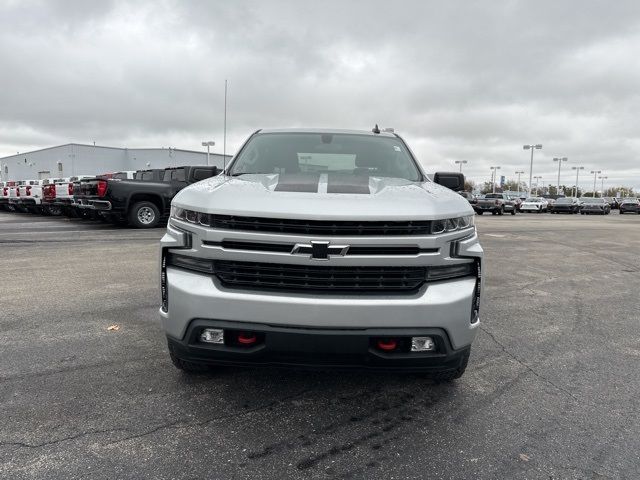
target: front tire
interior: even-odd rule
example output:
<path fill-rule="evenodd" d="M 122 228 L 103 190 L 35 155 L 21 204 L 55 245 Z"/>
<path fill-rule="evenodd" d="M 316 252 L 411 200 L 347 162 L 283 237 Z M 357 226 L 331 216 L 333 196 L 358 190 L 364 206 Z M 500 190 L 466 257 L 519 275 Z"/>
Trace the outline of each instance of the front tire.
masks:
<path fill-rule="evenodd" d="M 157 226 L 160 221 L 160 212 L 158 208 L 154 203 L 147 201 L 142 201 L 134 204 L 130 210 L 128 216 L 129 224 L 135 228 L 153 228 Z"/>
<path fill-rule="evenodd" d="M 57 206 L 48 206 L 47 209 L 48 215 L 55 216 L 61 216 L 63 212 L 62 211 L 61 207 Z"/>

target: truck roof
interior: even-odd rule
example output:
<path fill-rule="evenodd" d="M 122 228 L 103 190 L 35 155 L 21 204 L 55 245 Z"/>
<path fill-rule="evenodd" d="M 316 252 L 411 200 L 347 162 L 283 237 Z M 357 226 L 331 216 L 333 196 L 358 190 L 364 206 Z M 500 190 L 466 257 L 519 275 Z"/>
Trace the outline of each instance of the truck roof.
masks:
<path fill-rule="evenodd" d="M 397 137 L 394 133 L 381 130 L 380 133 L 374 133 L 370 130 L 360 130 L 338 129 L 314 128 L 285 128 L 281 129 L 262 129 L 257 132 L 260 133 L 318 133 L 322 134 L 326 133 L 331 134 L 341 134 L 364 135 L 374 136 Z"/>

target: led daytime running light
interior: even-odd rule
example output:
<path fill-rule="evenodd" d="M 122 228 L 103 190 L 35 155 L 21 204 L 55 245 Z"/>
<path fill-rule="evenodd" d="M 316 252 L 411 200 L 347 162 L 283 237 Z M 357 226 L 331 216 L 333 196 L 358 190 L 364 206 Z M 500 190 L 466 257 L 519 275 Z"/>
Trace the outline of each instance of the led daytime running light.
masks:
<path fill-rule="evenodd" d="M 433 234 L 448 233 L 468 228 L 474 225 L 474 215 L 467 215 L 469 216 L 457 217 L 453 218 L 436 220 L 432 221 L 431 232 Z"/>

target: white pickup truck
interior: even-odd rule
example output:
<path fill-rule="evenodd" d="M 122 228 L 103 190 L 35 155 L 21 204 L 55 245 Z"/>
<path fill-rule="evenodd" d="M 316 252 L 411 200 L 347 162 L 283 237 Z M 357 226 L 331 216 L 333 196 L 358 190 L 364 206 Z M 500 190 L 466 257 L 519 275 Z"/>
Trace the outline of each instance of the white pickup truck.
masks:
<path fill-rule="evenodd" d="M 1 182 L 0 183 L 0 209 L 7 209 L 8 203 L 8 189 L 10 184 L 13 184 L 13 182 L 5 181 Z"/>
<path fill-rule="evenodd" d="M 74 188 L 74 184 L 86 178 L 92 178 L 92 176 L 86 175 L 75 176 L 63 178 L 57 178 L 48 180 L 43 188 L 44 194 L 43 209 L 45 214 L 55 215 L 59 215 L 63 214 L 70 217 L 75 217 L 77 216 L 73 198 Z"/>
<path fill-rule="evenodd" d="M 26 180 L 23 185 L 19 186 L 19 204 L 22 209 L 32 213 L 42 213 L 43 186 L 46 180 Z"/>
<path fill-rule="evenodd" d="M 70 202 L 65 202 L 65 197 L 72 198 L 72 190 L 70 186 L 70 178 L 54 178 L 46 180 L 43 189 L 43 213 L 47 215 L 61 215 L 65 204 Z"/>
<path fill-rule="evenodd" d="M 20 186 L 24 185 L 26 181 L 16 181 L 8 187 L 8 193 L 7 197 L 8 201 L 8 206 L 9 210 L 14 211 L 25 211 L 20 203 Z"/>
<path fill-rule="evenodd" d="M 483 253 L 474 224 L 474 212 L 468 201 L 453 191 L 463 189 L 464 177 L 459 173 L 436 173 L 431 181 L 401 136 L 374 128 L 371 132 L 315 129 L 261 130 L 254 133 L 239 151 L 223 174 L 185 187 L 175 196 L 166 235 L 161 239 L 160 276 L 162 303 L 160 314 L 174 365 L 187 372 L 200 371 L 210 365 L 268 365 L 327 368 L 384 369 L 399 372 L 417 371 L 443 382 L 463 375 L 480 322 L 481 271 Z"/>

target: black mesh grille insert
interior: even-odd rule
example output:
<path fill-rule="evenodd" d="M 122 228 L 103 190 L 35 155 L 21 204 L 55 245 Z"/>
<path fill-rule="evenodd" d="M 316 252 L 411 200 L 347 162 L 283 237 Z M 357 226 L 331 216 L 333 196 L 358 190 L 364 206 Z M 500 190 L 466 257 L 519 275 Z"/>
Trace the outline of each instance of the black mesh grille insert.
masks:
<path fill-rule="evenodd" d="M 209 215 L 209 225 L 214 228 L 222 229 L 282 233 L 332 235 L 420 235 L 430 234 L 431 221 L 327 221 L 284 219 L 222 215 Z"/>
<path fill-rule="evenodd" d="M 330 293 L 351 292 L 371 292 L 406 293 L 418 290 L 425 281 L 426 267 L 347 267 L 315 266 L 227 261 L 214 261 L 214 272 L 226 288 L 251 288 L 288 291 L 314 291 Z"/>
<path fill-rule="evenodd" d="M 399 255 L 417 255 L 421 253 L 438 253 L 439 249 L 435 248 L 431 249 L 421 249 L 416 245 L 397 246 L 372 245 L 373 246 L 349 246 L 346 255 L 386 255 L 390 256 Z M 206 246 L 219 246 L 225 249 L 255 251 L 289 253 L 293 250 L 295 244 L 266 243 L 254 242 L 248 242 L 229 240 L 225 240 L 221 242 L 215 242 L 203 240 L 202 244 Z"/>

